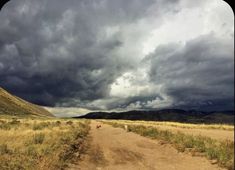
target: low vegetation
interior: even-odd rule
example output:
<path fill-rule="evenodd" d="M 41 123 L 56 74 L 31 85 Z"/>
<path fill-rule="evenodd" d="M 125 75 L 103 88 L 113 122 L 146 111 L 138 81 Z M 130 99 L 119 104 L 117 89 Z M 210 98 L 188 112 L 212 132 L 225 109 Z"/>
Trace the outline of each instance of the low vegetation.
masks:
<path fill-rule="evenodd" d="M 89 131 L 89 122 L 84 120 L 77 120 L 55 119 L 20 119 L 0 118 L 0 169 L 8 170 L 17 169 L 21 169 L 52 170 L 64 169 L 74 160 L 78 159 L 84 150 L 85 146 L 84 142 Z"/>
<path fill-rule="evenodd" d="M 139 125 L 151 125 L 156 126 L 167 126 L 180 128 L 193 129 L 218 129 L 223 130 L 234 131 L 234 127 L 233 125 L 221 124 L 199 124 L 185 123 L 173 122 L 169 122 L 161 121 L 163 122 L 157 121 L 138 121 L 122 120 L 119 121 L 119 120 L 115 122 L 119 122 L 126 123 L 134 124 L 132 123 Z"/>
<path fill-rule="evenodd" d="M 227 141 L 218 141 L 207 137 L 187 135 L 179 132 L 177 133 L 173 133 L 167 130 L 160 130 L 155 127 L 146 126 L 140 125 L 134 125 L 128 124 L 128 128 L 127 129 L 129 132 L 133 132 L 139 134 L 143 136 L 149 137 L 171 144 L 178 150 L 182 152 L 187 151 L 191 152 L 194 155 L 202 155 L 207 157 L 208 159 L 213 160 L 219 164 L 221 166 L 228 168 L 229 170 L 233 170 L 234 168 L 234 143 L 231 141 L 225 140 Z M 125 123 L 118 123 L 117 121 L 111 122 L 113 121 L 103 121 L 103 122 L 111 125 L 114 127 L 118 127 L 126 129 L 126 125 Z"/>

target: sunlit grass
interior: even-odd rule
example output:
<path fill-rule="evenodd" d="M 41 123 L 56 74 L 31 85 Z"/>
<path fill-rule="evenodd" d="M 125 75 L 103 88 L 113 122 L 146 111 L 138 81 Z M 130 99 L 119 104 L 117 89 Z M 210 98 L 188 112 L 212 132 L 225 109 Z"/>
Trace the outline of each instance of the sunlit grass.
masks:
<path fill-rule="evenodd" d="M 157 121 L 139 121 L 123 120 L 118 120 L 118 122 L 127 123 L 133 123 L 141 125 L 151 125 L 168 126 L 181 128 L 194 129 L 216 129 L 225 130 L 234 131 L 234 127 L 233 125 L 219 124 L 197 124 L 185 123 L 173 122 L 169 122 L 161 121 L 163 122 Z M 114 122 L 116 121 L 114 120 L 113 120 Z"/>
<path fill-rule="evenodd" d="M 89 122 L 84 120 L 74 120 L 52 119 L 22 119 L 0 118 L 0 169 L 28 169 L 45 170 L 64 169 L 72 160 L 77 158 L 83 152 L 84 146 L 84 141 L 88 133 L 89 129 Z"/>

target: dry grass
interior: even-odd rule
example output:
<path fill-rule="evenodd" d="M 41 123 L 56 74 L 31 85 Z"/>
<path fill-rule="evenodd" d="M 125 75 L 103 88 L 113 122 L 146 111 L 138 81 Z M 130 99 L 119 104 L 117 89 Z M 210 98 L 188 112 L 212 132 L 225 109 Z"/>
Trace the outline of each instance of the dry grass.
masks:
<path fill-rule="evenodd" d="M 10 116 L 8 115 L 15 116 L 19 116 L 23 117 L 27 116 L 32 116 L 50 117 L 54 117 L 52 114 L 42 107 L 39 106 L 28 102 L 20 98 L 13 95 L 12 95 L 5 90 L 0 87 L 0 113 L 1 115 L 6 114 L 3 116 Z"/>
<path fill-rule="evenodd" d="M 70 162 L 74 159 L 78 158 L 84 149 L 84 141 L 89 131 L 89 122 L 82 120 L 51 119 L 22 119 L 0 118 L 0 169 L 8 170 L 17 169 L 25 169 L 48 170 L 52 170 L 63 169 L 67 167 Z"/>
<path fill-rule="evenodd" d="M 209 159 L 212 160 L 217 160 L 219 165 L 223 167 L 225 167 L 230 170 L 234 170 L 234 143 L 231 141 L 219 141 L 212 139 L 208 137 L 198 136 L 187 135 L 182 133 L 173 133 L 167 130 L 159 130 L 158 128 L 149 126 L 137 125 L 131 125 L 129 122 L 127 130 L 130 132 L 133 132 L 139 134 L 143 136 L 149 137 L 172 144 L 176 149 L 182 152 L 187 151 L 191 152 L 194 155 L 198 155 L 197 153 L 201 153 L 203 154 L 199 154 L 205 156 Z M 123 121 L 117 122 L 119 121 L 103 121 L 103 122 L 111 125 L 114 127 L 118 127 L 126 129 L 125 125 L 126 125 Z"/>
<path fill-rule="evenodd" d="M 183 128 L 190 129 L 218 129 L 223 130 L 234 131 L 234 127 L 233 125 L 219 124 L 195 124 L 187 123 L 171 122 L 167 122 L 161 121 L 163 122 L 155 121 L 139 121 L 123 120 L 119 120 L 115 122 L 120 122 L 125 123 L 129 123 L 133 124 L 134 123 L 138 125 L 148 125 L 159 126 L 157 125 L 163 126 L 167 126 Z M 113 121 L 114 123 L 115 121 L 114 119 Z"/>

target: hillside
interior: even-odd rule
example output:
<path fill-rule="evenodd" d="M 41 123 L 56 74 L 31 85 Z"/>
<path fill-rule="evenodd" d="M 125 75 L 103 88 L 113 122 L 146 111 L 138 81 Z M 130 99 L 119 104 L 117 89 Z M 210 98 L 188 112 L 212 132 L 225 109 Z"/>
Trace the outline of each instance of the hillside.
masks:
<path fill-rule="evenodd" d="M 95 112 L 89 113 L 85 115 L 77 117 L 77 118 L 98 119 L 113 119 L 132 120 L 136 120 L 155 121 L 172 121 L 176 122 L 197 123 L 217 123 L 234 124 L 234 111 L 212 112 L 208 112 L 196 111 L 194 110 L 188 111 L 177 109 L 165 109 L 163 110 L 154 110 L 148 111 L 136 110 L 124 112 Z"/>
<path fill-rule="evenodd" d="M 30 115 L 37 116 L 49 116 L 49 117 L 53 116 L 52 114 L 45 109 L 39 106 L 28 102 L 18 97 L 12 95 L 5 90 L 0 87 L 0 115 L 4 115 L 21 116 L 26 116 Z"/>

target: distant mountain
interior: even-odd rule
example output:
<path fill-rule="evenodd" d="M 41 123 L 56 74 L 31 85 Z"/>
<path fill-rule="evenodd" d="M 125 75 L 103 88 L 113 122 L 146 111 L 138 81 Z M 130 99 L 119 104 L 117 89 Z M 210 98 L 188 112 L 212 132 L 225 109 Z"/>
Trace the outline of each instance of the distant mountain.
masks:
<path fill-rule="evenodd" d="M 18 97 L 12 95 L 2 88 L 0 86 L 0 115 L 6 115 L 23 116 L 27 116 L 31 115 L 36 116 L 52 117 L 53 115 L 45 109 L 39 106 L 28 102 Z"/>
<path fill-rule="evenodd" d="M 92 112 L 82 116 L 76 117 L 77 118 L 98 119 L 111 119 L 132 120 L 136 120 L 155 121 L 172 121 L 176 122 L 195 123 L 217 123 L 234 124 L 234 111 L 212 112 L 207 112 L 191 110 L 187 111 L 178 109 L 165 109 L 163 110 L 149 110 L 151 111 L 136 110 L 124 112 Z"/>

